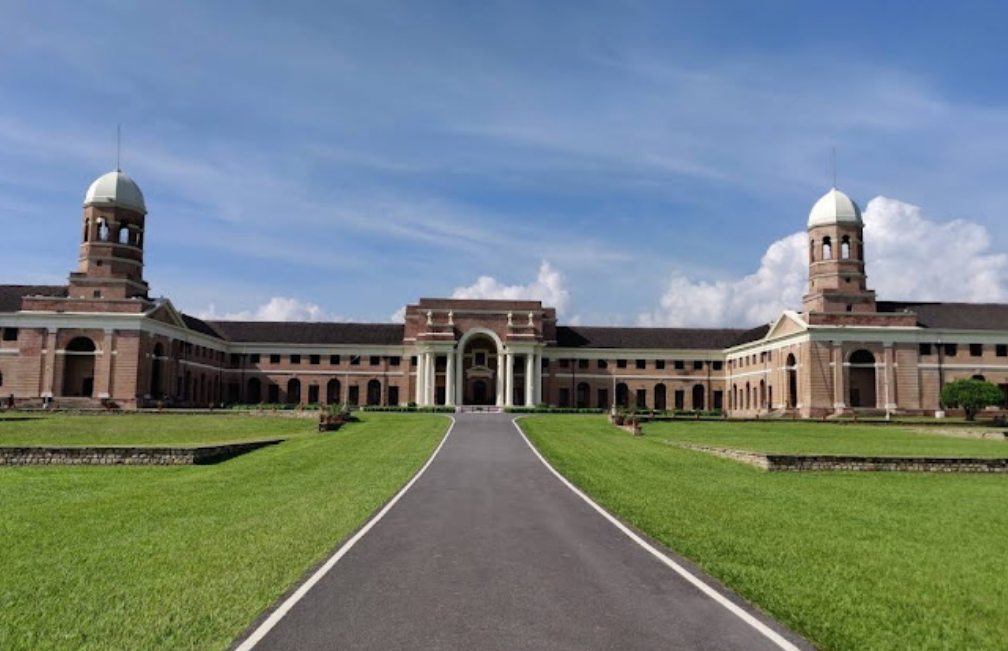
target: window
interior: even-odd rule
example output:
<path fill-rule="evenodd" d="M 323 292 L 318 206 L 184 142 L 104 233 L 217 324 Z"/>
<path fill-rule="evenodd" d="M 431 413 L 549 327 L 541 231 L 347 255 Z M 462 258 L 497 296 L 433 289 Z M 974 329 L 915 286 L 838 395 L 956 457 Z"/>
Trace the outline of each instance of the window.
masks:
<path fill-rule="evenodd" d="M 310 365 L 319 365 L 321 360 L 321 356 L 316 354 L 317 355 L 310 355 Z M 317 402 L 317 400 L 315 401 L 310 401 L 313 402 Z"/>
<path fill-rule="evenodd" d="M 240 365 L 241 361 L 240 355 L 236 353 L 232 353 L 230 356 L 230 363 L 232 366 L 236 366 Z"/>
<path fill-rule="evenodd" d="M 380 366 L 381 364 L 381 360 L 380 356 L 370 356 L 370 360 L 369 362 L 370 366 Z"/>
<path fill-rule="evenodd" d="M 607 369 L 608 365 L 608 364 L 607 360 L 603 360 L 601 359 L 597 361 L 597 368 L 600 369 Z M 605 403 L 601 403 L 599 404 L 603 404 Z"/>
<path fill-rule="evenodd" d="M 294 354 L 290 355 L 290 363 L 294 365 L 299 365 L 301 362 L 301 355 L 297 354 Z"/>
<path fill-rule="evenodd" d="M 388 387 L 388 405 L 394 406 L 399 404 L 399 387 L 394 385 Z M 398 358 L 392 358 L 395 359 L 400 359 Z"/>
<path fill-rule="evenodd" d="M 340 355 L 330 355 L 329 358 L 329 363 L 334 366 L 338 365 L 342 362 L 341 361 Z"/>
<path fill-rule="evenodd" d="M 279 402 L 279 387 L 276 383 L 271 383 L 268 387 L 268 403 L 275 404 Z"/>
<path fill-rule="evenodd" d="M 18 328 L 4 328 L 2 331 L 2 341 L 16 341 L 18 337 Z"/>
<path fill-rule="evenodd" d="M 996 355 L 999 357 L 1008 357 L 1008 345 L 1002 344 L 996 345 Z"/>
<path fill-rule="evenodd" d="M 588 369 L 589 367 L 589 360 L 585 359 L 582 359 L 578 360 L 578 368 L 581 369 Z"/>
<path fill-rule="evenodd" d="M 970 354 L 973 357 L 981 357 L 983 353 L 983 344 L 969 344 Z"/>
<path fill-rule="evenodd" d="M 932 354 L 932 345 L 929 343 L 919 343 L 919 356 L 928 356 Z"/>
<path fill-rule="evenodd" d="M 638 389 L 636 392 L 636 407 L 639 409 L 647 409 L 647 389 Z"/>
<path fill-rule="evenodd" d="M 100 290 L 94 290 L 93 293 L 93 298 L 99 299 L 103 296 Z"/>
<path fill-rule="evenodd" d="M 703 368 L 703 361 L 697 360 L 693 362 L 693 370 L 702 370 Z"/>
<path fill-rule="evenodd" d="M 278 354 L 271 354 L 270 357 L 270 363 L 273 364 L 279 364 L 280 362 L 280 357 L 282 357 Z"/>
<path fill-rule="evenodd" d="M 626 368 L 627 366 L 627 360 L 623 359 L 618 359 L 617 362 L 617 368 Z"/>
<path fill-rule="evenodd" d="M 635 359 L 635 365 L 636 369 L 646 369 L 646 360 L 641 359 L 637 359 L 636 361 Z"/>
<path fill-rule="evenodd" d="M 674 363 L 674 369 L 677 370 L 684 370 L 685 366 L 685 364 L 683 360 L 674 360 L 673 365 Z"/>
<path fill-rule="evenodd" d="M 712 369 L 718 371 L 722 370 L 723 368 L 723 362 L 721 361 L 714 361 L 712 364 Z"/>
<path fill-rule="evenodd" d="M 601 408 L 608 407 L 609 405 L 608 392 L 607 388 L 600 388 L 597 393 L 598 401 L 597 405 Z"/>
<path fill-rule="evenodd" d="M 258 353 L 253 353 L 249 355 L 249 360 L 250 364 L 256 364 L 260 363 L 260 354 Z"/>
<path fill-rule="evenodd" d="M 655 360 L 655 369 L 658 370 L 664 370 L 665 368 L 665 360 Z"/>
<path fill-rule="evenodd" d="M 318 384 L 313 384 L 309 385 L 308 398 L 308 404 L 318 404 L 320 392 Z"/>
<path fill-rule="evenodd" d="M 487 366 L 487 353 L 483 351 L 478 352 L 474 353 L 474 366 L 484 367 Z"/>
<path fill-rule="evenodd" d="M 685 409 L 685 390 L 676 390 L 674 393 L 674 409 L 680 411 Z"/>
<path fill-rule="evenodd" d="M 559 360 L 558 365 L 559 363 L 559 368 L 569 368 L 570 364 L 570 360 L 563 358 Z"/>
<path fill-rule="evenodd" d="M 400 356 L 393 356 L 388 358 L 388 362 L 390 366 L 400 366 L 401 360 Z M 398 404 L 398 400 L 393 402 L 390 397 L 390 404 Z"/>
<path fill-rule="evenodd" d="M 957 344 L 953 343 L 951 344 L 944 344 L 944 353 L 946 356 L 953 357 L 957 356 Z"/>
<path fill-rule="evenodd" d="M 354 406 L 359 406 L 359 386 L 353 385 L 348 388 L 348 403 Z M 358 365 L 359 363 L 359 356 L 358 359 Z"/>
<path fill-rule="evenodd" d="M 570 392 L 568 388 L 563 388 L 563 387 L 559 389 L 559 407 L 570 407 Z"/>
<path fill-rule="evenodd" d="M 350 359 L 350 365 L 355 366 L 356 366 L 360 365 L 361 359 L 362 358 L 358 355 L 352 355 Z M 353 404 L 357 404 L 355 401 Z"/>

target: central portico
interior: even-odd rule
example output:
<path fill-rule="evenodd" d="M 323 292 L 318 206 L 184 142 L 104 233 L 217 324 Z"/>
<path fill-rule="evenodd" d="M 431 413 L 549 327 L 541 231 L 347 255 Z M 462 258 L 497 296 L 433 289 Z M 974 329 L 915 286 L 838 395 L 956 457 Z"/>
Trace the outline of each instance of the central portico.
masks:
<path fill-rule="evenodd" d="M 417 354 L 413 373 L 416 404 L 420 406 L 447 405 L 531 406 L 542 401 L 542 352 L 544 347 L 556 341 L 556 315 L 554 309 L 545 307 L 538 301 L 422 299 L 417 304 L 406 307 L 404 344 L 415 343 Z"/>

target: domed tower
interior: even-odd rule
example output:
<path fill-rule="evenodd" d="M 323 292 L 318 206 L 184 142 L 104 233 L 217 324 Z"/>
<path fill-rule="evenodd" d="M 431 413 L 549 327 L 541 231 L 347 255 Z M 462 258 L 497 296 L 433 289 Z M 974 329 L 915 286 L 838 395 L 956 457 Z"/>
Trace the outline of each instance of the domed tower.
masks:
<path fill-rule="evenodd" d="M 875 293 L 867 288 L 865 271 L 862 214 L 857 204 L 842 192 L 834 188 L 817 201 L 810 212 L 807 226 L 809 245 L 809 290 L 802 300 L 805 314 L 872 313 L 876 311 Z"/>
<path fill-rule="evenodd" d="M 77 272 L 70 274 L 69 298 L 108 299 L 147 298 L 149 287 L 143 276 L 143 251 L 146 208 L 142 192 L 131 178 L 117 169 L 98 178 L 88 187 L 83 206 L 83 231 Z"/>

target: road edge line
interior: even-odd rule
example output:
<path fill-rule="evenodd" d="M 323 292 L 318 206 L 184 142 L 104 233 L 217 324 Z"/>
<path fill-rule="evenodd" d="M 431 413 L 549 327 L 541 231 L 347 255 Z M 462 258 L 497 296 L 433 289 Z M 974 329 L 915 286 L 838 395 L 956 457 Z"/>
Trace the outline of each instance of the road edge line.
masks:
<path fill-rule="evenodd" d="M 419 479 L 433 462 L 445 444 L 454 428 L 457 420 L 452 416 L 448 416 L 451 424 L 437 447 L 424 465 L 410 480 L 384 507 L 350 538 L 308 579 L 291 595 L 272 612 L 269 617 L 235 648 L 234 651 L 251 651 L 316 584 L 372 529 Z"/>
<path fill-rule="evenodd" d="M 533 445 L 519 425 L 517 417 L 512 419 L 513 424 L 528 446 L 542 463 L 567 487 L 624 534 L 664 564 L 708 596 L 749 625 L 769 640 L 785 651 L 802 651 L 792 643 L 688 570 L 643 539 L 588 496 L 554 468 Z"/>

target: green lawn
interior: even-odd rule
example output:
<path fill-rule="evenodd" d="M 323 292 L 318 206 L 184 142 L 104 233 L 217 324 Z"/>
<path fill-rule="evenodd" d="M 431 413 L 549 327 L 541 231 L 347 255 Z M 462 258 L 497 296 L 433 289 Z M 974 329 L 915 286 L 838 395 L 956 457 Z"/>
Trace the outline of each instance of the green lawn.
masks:
<path fill-rule="evenodd" d="M 539 450 L 564 474 L 615 514 L 685 556 L 824 650 L 1005 650 L 1008 629 L 1008 477 L 898 473 L 768 473 L 735 462 L 663 444 L 654 431 L 639 439 L 608 425 L 604 418 L 579 416 L 528 417 L 519 421 Z M 723 443 L 743 441 L 760 435 L 761 424 L 719 424 Z M 847 427 L 816 427 L 817 436 L 851 436 Z"/>
<path fill-rule="evenodd" d="M 960 438 L 915 432 L 911 427 L 858 425 L 854 424 L 838 425 L 806 422 L 776 421 L 738 423 L 727 421 L 674 421 L 644 424 L 645 436 L 678 442 L 728 447 L 768 453 L 876 455 L 881 456 L 982 457 L 1008 457 L 1008 441 Z"/>
<path fill-rule="evenodd" d="M 333 433 L 308 435 L 211 467 L 78 467 L 0 468 L 0 647 L 3 651 L 61 649 L 223 649 L 290 586 L 395 493 L 426 461 L 448 426 L 447 418 L 429 415 L 362 414 L 362 422 Z M 259 419 L 254 421 L 265 438 L 286 435 L 296 421 Z M 177 433 L 204 421 L 191 417 L 163 417 L 179 422 Z M 152 417 L 136 421 L 153 427 L 160 419 Z M 222 415 L 223 429 L 239 420 Z M 101 420 L 89 417 L 87 421 L 97 428 Z"/>
<path fill-rule="evenodd" d="M 177 446 L 184 447 L 242 441 L 281 438 L 285 439 L 309 436 L 317 431 L 316 420 L 307 419 L 226 414 L 212 415 L 177 415 L 163 414 L 94 416 L 24 415 L 15 413 L 0 419 L 0 446 L 117 446 L 121 445 L 142 446 Z"/>

